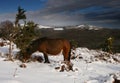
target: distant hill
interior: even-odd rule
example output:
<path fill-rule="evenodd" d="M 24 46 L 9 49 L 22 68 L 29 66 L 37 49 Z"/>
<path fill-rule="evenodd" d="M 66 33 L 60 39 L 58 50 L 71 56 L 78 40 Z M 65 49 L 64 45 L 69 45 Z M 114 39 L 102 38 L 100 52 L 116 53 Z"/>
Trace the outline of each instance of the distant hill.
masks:
<path fill-rule="evenodd" d="M 40 29 L 41 33 L 41 37 L 45 37 L 43 36 L 54 38 L 58 37 L 63 38 L 70 39 L 68 40 L 73 40 L 77 42 L 79 47 L 86 47 L 90 49 L 100 49 L 102 44 L 104 43 L 105 39 L 109 38 L 107 37 L 112 37 L 114 38 L 113 45 L 114 52 L 120 52 L 120 29 L 111 29 L 96 27 L 97 26 L 92 27 L 92 26 L 87 27 L 83 26 L 85 27 L 81 26 L 72 26 L 68 27 L 63 27 L 63 30 L 55 30 L 52 28 L 48 28 Z"/>

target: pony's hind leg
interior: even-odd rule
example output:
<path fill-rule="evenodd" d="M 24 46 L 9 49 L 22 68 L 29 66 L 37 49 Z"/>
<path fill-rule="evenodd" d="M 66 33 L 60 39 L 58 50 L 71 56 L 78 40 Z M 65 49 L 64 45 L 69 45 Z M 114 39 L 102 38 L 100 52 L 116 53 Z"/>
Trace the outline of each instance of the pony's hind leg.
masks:
<path fill-rule="evenodd" d="M 69 51 L 67 50 L 63 50 L 64 61 L 69 61 Z"/>
<path fill-rule="evenodd" d="M 50 62 L 46 53 L 44 53 L 44 57 L 45 61 L 44 63 L 50 63 Z"/>
<path fill-rule="evenodd" d="M 70 47 L 67 47 L 63 49 L 63 51 L 64 61 L 70 61 L 71 54 L 71 50 Z"/>

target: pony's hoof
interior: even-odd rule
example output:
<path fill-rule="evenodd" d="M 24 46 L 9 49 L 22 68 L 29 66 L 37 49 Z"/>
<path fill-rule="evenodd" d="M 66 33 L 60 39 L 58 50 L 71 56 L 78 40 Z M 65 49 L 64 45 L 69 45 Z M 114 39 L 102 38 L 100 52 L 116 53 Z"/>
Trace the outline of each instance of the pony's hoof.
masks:
<path fill-rule="evenodd" d="M 49 61 L 45 61 L 44 63 L 51 63 Z"/>

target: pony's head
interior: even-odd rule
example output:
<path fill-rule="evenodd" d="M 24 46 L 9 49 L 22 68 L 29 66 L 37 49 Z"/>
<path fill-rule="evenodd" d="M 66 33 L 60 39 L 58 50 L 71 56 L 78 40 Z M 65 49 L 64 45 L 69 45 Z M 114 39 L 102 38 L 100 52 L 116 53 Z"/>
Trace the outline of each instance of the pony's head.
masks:
<path fill-rule="evenodd" d="M 37 42 L 33 41 L 25 48 L 25 51 L 23 53 L 23 59 L 27 60 L 31 58 L 31 55 L 35 52 L 36 52 L 38 47 Z"/>

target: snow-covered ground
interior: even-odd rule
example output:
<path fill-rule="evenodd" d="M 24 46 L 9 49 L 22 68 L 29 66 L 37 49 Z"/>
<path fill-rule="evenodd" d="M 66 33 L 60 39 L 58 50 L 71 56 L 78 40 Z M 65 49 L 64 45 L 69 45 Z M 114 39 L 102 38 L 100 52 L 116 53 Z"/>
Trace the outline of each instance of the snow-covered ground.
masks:
<path fill-rule="evenodd" d="M 115 77 L 116 78 L 120 80 L 120 64 L 119 60 L 120 60 L 120 53 L 112 55 L 109 56 L 109 54 L 98 50 L 90 50 L 86 48 L 77 48 L 77 49 L 72 51 L 72 54 L 75 58 L 71 60 L 71 61 L 73 65 L 73 70 L 75 71 L 68 71 L 60 72 L 60 71 L 58 68 L 57 70 L 54 68 L 59 67 L 60 67 L 63 60 L 63 56 L 60 54 L 57 56 L 49 56 L 50 62 L 52 63 L 48 64 L 36 62 L 32 62 L 26 63 L 27 68 L 23 68 L 19 67 L 21 63 L 20 61 L 16 60 L 14 62 L 8 61 L 4 61 L 4 54 L 8 52 L 8 46 L 3 46 L 5 47 L 0 47 L 0 54 L 1 52 L 0 59 L 0 83 L 113 83 Z M 41 53 L 36 52 L 35 55 L 38 55 L 43 56 Z M 18 49 L 14 48 L 13 52 L 14 54 L 17 50 Z"/>

